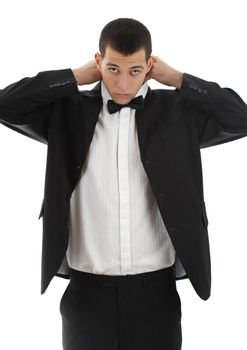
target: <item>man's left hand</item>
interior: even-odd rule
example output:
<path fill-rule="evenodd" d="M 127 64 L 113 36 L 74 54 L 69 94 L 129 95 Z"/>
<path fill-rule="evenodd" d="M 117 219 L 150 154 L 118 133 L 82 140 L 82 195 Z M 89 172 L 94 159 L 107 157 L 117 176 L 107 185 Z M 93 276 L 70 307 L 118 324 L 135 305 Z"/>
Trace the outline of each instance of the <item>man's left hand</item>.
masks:
<path fill-rule="evenodd" d="M 157 56 L 152 56 L 153 60 L 153 64 L 151 69 L 150 70 L 147 74 L 144 81 L 145 82 L 150 79 L 153 79 L 159 82 L 168 86 L 173 86 L 179 89 L 180 89 L 182 84 L 183 78 L 183 73 L 175 69 L 170 66 L 159 57 Z"/>

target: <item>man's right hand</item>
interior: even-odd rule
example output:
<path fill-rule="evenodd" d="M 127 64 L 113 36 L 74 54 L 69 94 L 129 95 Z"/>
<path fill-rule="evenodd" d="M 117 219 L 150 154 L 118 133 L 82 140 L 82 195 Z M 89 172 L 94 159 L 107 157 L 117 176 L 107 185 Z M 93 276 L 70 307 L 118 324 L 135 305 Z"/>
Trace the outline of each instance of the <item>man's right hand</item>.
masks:
<path fill-rule="evenodd" d="M 92 60 L 80 67 L 72 70 L 73 73 L 77 81 L 78 86 L 79 85 L 82 85 L 91 84 L 98 81 L 102 79 L 102 76 L 100 71 L 96 64 L 95 60 Z"/>

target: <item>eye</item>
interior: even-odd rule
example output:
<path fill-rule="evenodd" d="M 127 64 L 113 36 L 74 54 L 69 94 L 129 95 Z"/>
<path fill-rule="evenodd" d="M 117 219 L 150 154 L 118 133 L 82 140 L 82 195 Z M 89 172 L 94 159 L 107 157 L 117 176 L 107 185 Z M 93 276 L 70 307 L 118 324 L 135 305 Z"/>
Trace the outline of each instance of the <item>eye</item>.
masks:
<path fill-rule="evenodd" d="M 135 70 L 132 70 L 132 73 L 134 73 L 133 75 L 138 75 L 141 72 L 140 70 L 137 70 L 135 69 Z M 135 73 L 134 72 L 135 72 Z"/>
<path fill-rule="evenodd" d="M 116 73 L 117 72 L 117 68 L 113 67 L 112 67 L 108 69 L 110 70 L 109 71 L 113 72 L 111 73 Z M 114 70 L 116 71 L 113 71 Z"/>

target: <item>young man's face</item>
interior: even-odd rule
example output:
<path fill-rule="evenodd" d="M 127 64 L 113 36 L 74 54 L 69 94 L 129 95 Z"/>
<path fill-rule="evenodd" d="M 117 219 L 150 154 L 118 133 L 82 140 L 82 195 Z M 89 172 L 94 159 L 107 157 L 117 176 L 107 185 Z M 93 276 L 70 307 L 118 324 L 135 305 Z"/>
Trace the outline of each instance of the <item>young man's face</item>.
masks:
<path fill-rule="evenodd" d="M 103 82 L 112 98 L 116 103 L 122 104 L 126 104 L 132 100 L 143 84 L 146 75 L 152 67 L 153 59 L 151 56 L 146 63 L 145 52 L 143 48 L 130 55 L 126 56 L 114 50 L 108 46 L 106 50 L 104 59 L 99 53 L 95 53 L 95 60 L 101 73 Z"/>

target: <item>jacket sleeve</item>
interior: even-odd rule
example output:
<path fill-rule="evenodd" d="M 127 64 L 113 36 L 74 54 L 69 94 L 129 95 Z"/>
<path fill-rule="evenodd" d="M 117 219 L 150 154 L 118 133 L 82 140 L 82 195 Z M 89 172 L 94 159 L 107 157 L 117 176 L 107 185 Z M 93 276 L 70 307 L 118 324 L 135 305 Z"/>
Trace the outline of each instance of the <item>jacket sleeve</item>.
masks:
<path fill-rule="evenodd" d="M 184 75 L 182 85 L 180 89 L 176 89 L 177 93 L 192 115 L 194 119 L 199 138 L 200 148 L 208 147 L 228 142 L 247 136 L 247 105 L 235 91 L 230 88 L 222 88 L 217 83 L 207 81 L 184 72 Z"/>
<path fill-rule="evenodd" d="M 47 144 L 48 142 L 48 135 L 49 119 L 52 111 L 52 107 L 55 99 L 75 94 L 79 92 L 76 79 L 71 69 L 66 69 L 46 71 L 39 72 L 36 76 L 23 78 L 20 80 L 11 84 L 0 90 L 0 123 L 22 134 L 40 142 Z"/>

